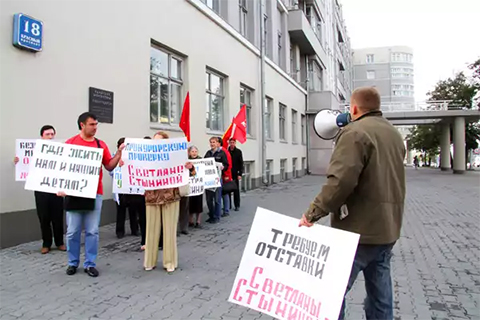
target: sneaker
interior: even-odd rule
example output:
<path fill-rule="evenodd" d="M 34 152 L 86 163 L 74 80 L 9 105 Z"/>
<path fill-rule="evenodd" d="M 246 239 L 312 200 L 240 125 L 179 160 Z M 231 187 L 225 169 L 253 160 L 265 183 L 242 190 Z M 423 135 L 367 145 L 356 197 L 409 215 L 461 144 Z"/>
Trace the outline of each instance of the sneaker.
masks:
<path fill-rule="evenodd" d="M 224 213 L 223 212 L 222 217 L 228 217 L 229 215 L 229 213 Z"/>
<path fill-rule="evenodd" d="M 74 275 L 77 271 L 77 267 L 73 266 L 68 266 L 66 272 L 67 275 Z"/>
<path fill-rule="evenodd" d="M 236 211 L 239 211 L 239 208 L 237 207 L 233 209 Z"/>
<path fill-rule="evenodd" d="M 98 270 L 94 267 L 89 267 L 84 269 L 85 273 L 86 273 L 90 276 L 93 277 L 97 277 L 99 274 Z"/>

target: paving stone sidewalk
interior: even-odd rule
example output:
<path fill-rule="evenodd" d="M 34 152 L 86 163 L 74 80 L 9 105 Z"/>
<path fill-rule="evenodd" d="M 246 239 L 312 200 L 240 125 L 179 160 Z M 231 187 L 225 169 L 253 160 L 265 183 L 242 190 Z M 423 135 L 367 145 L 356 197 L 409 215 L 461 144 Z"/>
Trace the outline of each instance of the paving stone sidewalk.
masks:
<path fill-rule="evenodd" d="M 40 241 L 0 250 L 0 319 L 62 319 L 98 319 L 272 319 L 260 313 L 227 302 L 256 208 L 259 206 L 298 218 L 319 190 L 324 178 L 309 176 L 276 185 L 266 189 L 257 189 L 242 195 L 242 208 L 217 225 L 207 226 L 202 230 L 194 230 L 188 235 L 179 237 L 179 269 L 172 275 L 168 275 L 160 268 L 150 272 L 142 271 L 143 254 L 139 251 L 139 238 L 129 237 L 120 240 L 116 239 L 113 225 L 102 227 L 98 267 L 101 273 L 98 278 L 90 278 L 80 269 L 76 276 L 65 275 L 66 253 L 55 251 L 43 256 L 39 252 Z M 480 173 L 469 173 L 459 176 L 428 169 L 416 170 L 409 168 L 407 172 L 408 194 L 402 237 L 395 247 L 392 260 L 396 319 L 480 319 L 480 206 Z M 348 297 L 347 318 L 352 320 L 363 319 L 364 280 L 360 277 Z"/>

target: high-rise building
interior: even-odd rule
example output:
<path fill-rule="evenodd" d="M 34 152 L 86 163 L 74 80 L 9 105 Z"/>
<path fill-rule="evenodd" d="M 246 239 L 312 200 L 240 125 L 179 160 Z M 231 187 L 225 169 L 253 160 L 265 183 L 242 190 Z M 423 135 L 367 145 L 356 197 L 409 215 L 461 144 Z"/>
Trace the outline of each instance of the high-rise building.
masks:
<path fill-rule="evenodd" d="M 413 49 L 405 46 L 393 46 L 391 47 L 381 47 L 373 48 L 355 49 L 353 54 L 354 84 L 355 87 L 368 86 L 374 86 L 379 90 L 382 100 L 382 107 L 385 111 L 404 110 L 414 110 L 415 106 L 414 91 L 415 93 L 414 78 Z"/>
<path fill-rule="evenodd" d="M 93 4 L 80 1 L 6 0 L 0 2 L 0 38 L 5 45 L 0 46 L 1 71 L 0 76 L 0 107 L 1 165 L 0 224 L 7 220 L 12 233 L 37 220 L 32 192 L 24 191 L 24 184 L 15 180 L 12 160 L 15 154 L 15 138 L 37 139 L 39 128 L 45 124 L 55 125 L 60 141 L 78 133 L 76 122 L 78 115 L 89 110 L 89 87 L 112 92 L 113 114 L 112 120 L 100 124 L 98 134 L 114 151 L 119 137 L 142 137 L 160 130 L 168 131 L 172 137 L 183 135 L 178 125 L 186 93 L 190 93 L 192 143 L 198 147 L 202 156 L 209 147 L 208 139 L 213 136 L 221 136 L 243 104 L 247 106 L 247 143 L 238 146 L 243 150 L 245 164 L 242 190 L 252 189 L 262 184 L 262 134 L 266 131 L 266 176 L 269 184 L 305 174 L 309 162 L 311 173 L 325 173 L 333 143 L 321 141 L 313 132 L 312 123 L 315 113 L 324 108 L 337 109 L 344 100 L 348 100 L 352 86 L 352 67 L 350 43 L 342 16 L 341 7 L 337 0 L 174 0 L 128 1 L 98 1 Z M 12 46 L 13 18 L 19 12 L 43 22 L 42 29 L 23 24 L 22 32 L 41 32 L 42 51 L 34 53 Z M 265 125 L 262 121 L 260 23 L 264 24 L 266 53 L 265 76 Z M 111 178 L 104 174 L 105 199 L 111 198 Z M 104 205 L 104 222 L 113 221 L 112 205 Z M 12 243 L 13 234 L 2 230 L 2 245 Z M 37 236 L 35 229 L 23 238 L 15 241 L 27 240 Z M 260 4 L 264 5 L 264 16 L 260 16 Z M 31 34 L 26 37 L 39 45 Z"/>

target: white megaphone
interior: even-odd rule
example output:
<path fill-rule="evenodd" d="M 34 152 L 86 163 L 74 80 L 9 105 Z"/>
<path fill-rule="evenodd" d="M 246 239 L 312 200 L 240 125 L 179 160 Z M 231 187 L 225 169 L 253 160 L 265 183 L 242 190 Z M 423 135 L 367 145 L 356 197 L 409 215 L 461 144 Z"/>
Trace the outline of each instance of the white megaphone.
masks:
<path fill-rule="evenodd" d="M 313 125 L 315 133 L 323 140 L 331 140 L 335 138 L 339 133 L 341 128 L 348 124 L 350 121 L 350 117 L 349 113 L 342 113 L 337 110 L 323 109 L 318 112 L 314 119 Z"/>

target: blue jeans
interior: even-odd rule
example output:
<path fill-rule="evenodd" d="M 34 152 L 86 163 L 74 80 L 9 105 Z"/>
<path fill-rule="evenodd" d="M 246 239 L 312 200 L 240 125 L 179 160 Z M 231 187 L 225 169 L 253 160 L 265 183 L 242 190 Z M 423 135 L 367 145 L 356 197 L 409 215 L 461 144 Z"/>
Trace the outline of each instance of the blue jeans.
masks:
<path fill-rule="evenodd" d="M 223 201 L 223 212 L 226 214 L 228 214 L 230 210 L 230 194 L 224 194 L 226 195 L 222 195 Z"/>
<path fill-rule="evenodd" d="M 213 220 L 219 220 L 221 215 L 222 188 L 220 187 L 215 190 L 216 191 L 206 190 L 205 192 L 207 205 L 209 210 L 209 218 Z"/>
<path fill-rule="evenodd" d="M 392 249 L 395 243 L 387 245 L 358 245 L 345 295 L 350 291 L 359 273 L 363 272 L 365 280 L 365 284 L 367 295 L 364 304 L 365 315 L 367 320 L 393 320 L 393 294 L 390 270 L 390 262 L 392 254 Z M 345 316 L 345 298 L 340 312 L 339 320 L 343 320 Z"/>
<path fill-rule="evenodd" d="M 99 232 L 99 227 L 102 205 L 102 195 L 97 195 L 95 203 L 95 209 L 91 211 L 66 211 L 67 228 L 66 239 L 67 245 L 68 265 L 78 267 L 80 262 L 81 239 L 82 225 L 84 225 L 85 231 L 85 257 L 84 268 L 93 267 L 97 266 L 95 262 L 98 254 Z"/>

